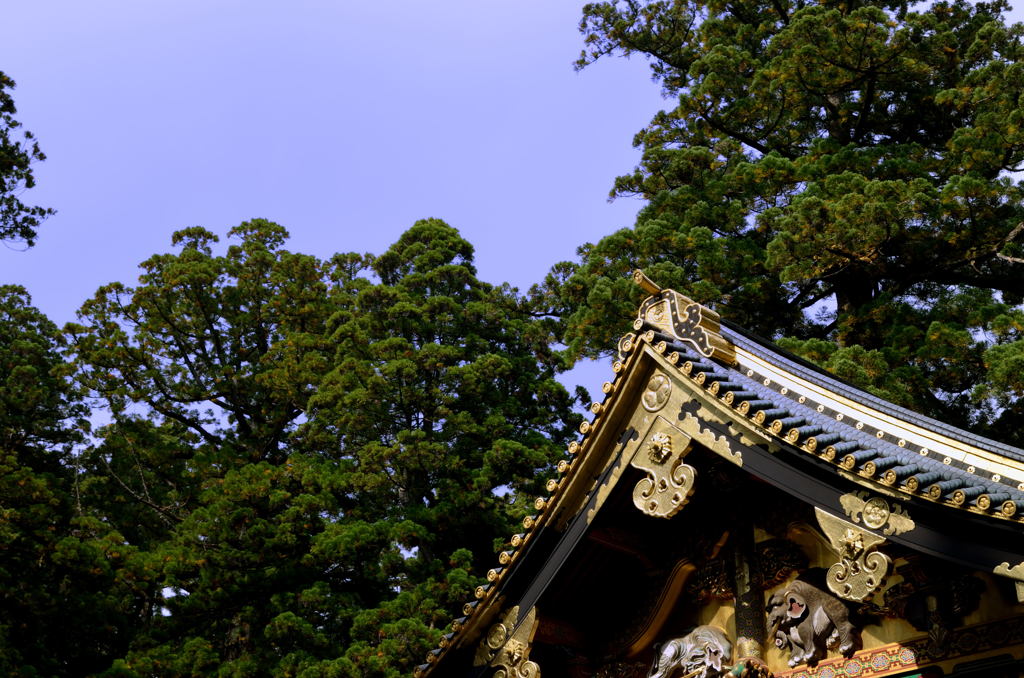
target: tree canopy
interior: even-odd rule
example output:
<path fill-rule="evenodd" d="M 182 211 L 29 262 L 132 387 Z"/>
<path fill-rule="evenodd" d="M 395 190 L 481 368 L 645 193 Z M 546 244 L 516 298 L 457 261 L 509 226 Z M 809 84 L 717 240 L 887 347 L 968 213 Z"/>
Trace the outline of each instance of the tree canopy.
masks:
<path fill-rule="evenodd" d="M 1019 368 L 1024 357 L 1022 299 L 1024 295 L 1024 189 L 1016 173 L 1024 160 L 1022 26 L 1004 23 L 1005 2 L 939 2 L 925 6 L 902 2 L 774 0 L 613 0 L 585 5 L 580 26 L 586 46 L 577 64 L 580 69 L 609 54 L 645 56 L 669 104 L 633 140 L 643 153 L 639 167 L 615 181 L 612 196 L 639 196 L 647 201 L 635 225 L 580 248 L 580 261 L 556 265 L 539 295 L 542 304 L 566 320 L 565 339 L 572 355 L 598 355 L 612 347 L 640 293 L 627 281 L 628 272 L 641 266 L 657 281 L 722 310 L 723 315 L 889 399 L 961 425 L 972 425 L 1007 440 L 1021 441 L 1013 421 L 1021 417 Z"/>
<path fill-rule="evenodd" d="M 61 353 L 62 339 L 58 328 L 33 306 L 24 288 L 0 285 L 0 672 L 13 676 L 59 676 L 86 675 L 103 670 L 126 649 L 137 601 L 116 574 L 126 549 L 120 536 L 109 526 L 82 511 L 72 453 L 74 446 L 82 442 L 87 410 L 70 379 Z"/>
<path fill-rule="evenodd" d="M 266 220 L 251 220 L 230 231 L 236 242 L 217 255 L 217 237 L 202 228 L 185 229 L 173 236 L 177 251 L 147 259 L 136 287 L 116 283 L 101 288 L 68 329 L 76 380 L 112 416 L 78 460 L 82 512 L 102 517 L 123 543 L 117 579 L 131 585 L 137 631 L 112 667 L 112 675 L 213 676 L 395 676 L 410 670 L 435 643 L 494 558 L 495 540 L 507 537 L 528 504 L 508 499 L 510 490 L 532 499 L 572 433 L 571 399 L 553 377 L 560 361 L 548 345 L 548 328 L 508 286 L 493 287 L 476 279 L 471 245 L 438 219 L 418 222 L 381 256 L 341 254 L 327 261 L 285 250 L 286 230 Z"/>
<path fill-rule="evenodd" d="M 49 208 L 27 205 L 21 199 L 21 194 L 36 185 L 31 163 L 44 160 L 45 156 L 31 132 L 22 129 L 21 123 L 14 118 L 17 112 L 11 92 L 16 83 L 0 70 L 0 241 L 24 242 L 28 246 L 33 245 L 37 236 L 37 228 L 46 217 L 55 212 Z"/>

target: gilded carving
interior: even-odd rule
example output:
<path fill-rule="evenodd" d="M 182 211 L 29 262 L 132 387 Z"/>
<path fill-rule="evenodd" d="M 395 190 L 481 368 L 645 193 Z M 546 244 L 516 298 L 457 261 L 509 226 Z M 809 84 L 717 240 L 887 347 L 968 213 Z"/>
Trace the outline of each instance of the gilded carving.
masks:
<path fill-rule="evenodd" d="M 887 502 L 878 497 L 872 497 L 866 501 L 862 510 L 862 518 L 866 526 L 873 529 L 878 529 L 885 525 L 889 520 L 891 513 Z"/>
<path fill-rule="evenodd" d="M 652 325 L 668 333 L 672 333 L 671 314 L 668 300 L 663 300 L 647 308 L 644 319 Z"/>
<path fill-rule="evenodd" d="M 509 637 L 510 629 L 502 621 L 491 626 L 479 645 L 474 658 L 474 665 L 480 666 L 488 664 L 495 658 L 497 654 L 504 646 Z M 513 611 L 518 615 L 518 607 L 515 607 L 506 617 L 510 616 Z M 516 620 L 513 616 L 512 623 Z"/>
<path fill-rule="evenodd" d="M 662 289 L 655 284 L 641 271 L 636 270 L 633 279 L 646 291 L 652 295 L 642 304 L 634 327 L 639 330 L 645 322 L 673 336 L 678 340 L 689 344 L 703 356 L 719 359 L 729 363 L 735 363 L 735 350 L 732 344 L 720 335 L 720 317 L 717 313 L 670 289 Z"/>
<path fill-rule="evenodd" d="M 540 668 L 536 663 L 528 660 L 530 645 L 537 623 L 536 610 L 531 609 L 524 620 L 517 626 L 519 607 L 515 606 L 508 611 L 500 622 L 492 626 L 479 645 L 474 660 L 476 666 L 490 665 L 496 667 L 494 678 L 540 678 Z"/>
<path fill-rule="evenodd" d="M 633 276 L 634 282 L 649 294 L 654 295 L 661 292 L 662 288 L 659 286 L 640 269 L 633 270 Z"/>
<path fill-rule="evenodd" d="M 800 664 L 815 665 L 826 656 L 827 650 L 832 649 L 849 658 L 860 646 L 859 633 L 848 620 L 849 612 L 843 603 L 829 594 L 803 581 L 795 580 L 782 591 L 771 596 L 766 607 L 769 635 L 774 636 L 775 646 L 790 652 L 789 666 L 794 667 Z"/>
<path fill-rule="evenodd" d="M 661 431 L 653 434 L 648 445 L 649 454 L 652 461 L 656 463 L 663 463 L 672 452 L 672 445 L 671 436 L 665 432 Z"/>
<path fill-rule="evenodd" d="M 871 496 L 865 491 L 842 495 L 839 500 L 844 510 L 854 524 L 863 522 L 868 528 L 881 530 L 887 536 L 902 534 L 914 529 L 916 525 L 904 509 L 895 502 L 891 504 L 884 499 L 876 496 Z"/>
<path fill-rule="evenodd" d="M 1011 567 L 1009 562 L 1004 561 L 993 570 L 994 574 L 1000 575 L 1019 580 L 1024 580 L 1024 562 L 1019 563 Z"/>
<path fill-rule="evenodd" d="M 701 417 L 712 420 L 719 420 L 714 414 L 702 406 L 698 411 L 699 416 L 695 416 L 689 412 L 686 413 L 679 425 L 680 429 L 696 440 L 724 458 L 738 466 L 743 466 L 742 452 L 734 448 L 730 439 L 725 435 L 718 435 L 711 429 L 702 425 Z"/>
<path fill-rule="evenodd" d="M 633 466 L 652 472 L 635 486 L 633 494 L 634 503 L 642 512 L 655 517 L 669 518 L 676 514 L 686 503 L 693 490 L 696 470 L 678 459 L 670 466 L 656 465 L 646 468 L 634 460 Z"/>
<path fill-rule="evenodd" d="M 651 431 L 646 442 L 646 454 L 643 448 L 632 458 L 631 466 L 646 472 L 647 476 L 639 481 L 632 492 L 635 506 L 646 514 L 657 517 L 669 518 L 677 513 L 686 503 L 693 490 L 696 471 L 692 466 L 685 464 L 683 460 L 690 447 L 690 438 L 681 432 L 675 434 L 684 439 L 677 445 L 673 443 L 672 434 L 662 429 Z"/>
<path fill-rule="evenodd" d="M 816 507 L 815 511 L 818 521 L 840 558 L 839 562 L 832 565 L 827 571 L 826 582 L 830 590 L 844 599 L 860 602 L 865 601 L 881 588 L 889 572 L 892 563 L 890 558 L 876 549 L 887 541 L 883 538 L 859 529 L 855 525 L 834 516 Z M 880 514 L 873 512 L 871 520 L 880 527 L 888 520 L 888 509 L 885 518 L 879 524 Z M 865 511 L 865 524 L 869 520 Z"/>
<path fill-rule="evenodd" d="M 645 409 L 651 412 L 657 411 L 664 407 L 668 401 L 672 390 L 672 383 L 670 378 L 662 372 L 656 372 L 650 379 L 641 397 L 642 403 Z"/>
<path fill-rule="evenodd" d="M 617 347 L 620 360 L 625 360 L 625 357 L 632 351 L 636 344 L 636 335 L 632 333 L 628 333 L 620 338 Z M 621 368 L 613 370 L 617 373 L 622 369 Z"/>

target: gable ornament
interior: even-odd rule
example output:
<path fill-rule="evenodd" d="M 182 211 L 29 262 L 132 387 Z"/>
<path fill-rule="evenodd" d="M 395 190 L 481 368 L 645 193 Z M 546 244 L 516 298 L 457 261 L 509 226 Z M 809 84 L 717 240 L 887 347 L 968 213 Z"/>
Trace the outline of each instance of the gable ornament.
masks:
<path fill-rule="evenodd" d="M 634 505 L 642 512 L 653 517 L 670 518 L 680 511 L 693 493 L 696 474 L 696 469 L 683 461 L 690 449 L 691 438 L 659 416 L 652 425 L 630 463 L 631 466 L 645 472 L 646 476 L 635 484 L 633 495 Z"/>
<path fill-rule="evenodd" d="M 521 623 L 517 625 L 519 606 L 514 606 L 504 616 L 501 622 L 494 624 L 489 630 L 478 647 L 473 663 L 478 666 L 489 665 L 496 668 L 492 678 L 540 678 L 540 668 L 538 664 L 529 660 L 530 645 L 537 625 L 536 608 L 531 608 Z"/>
<path fill-rule="evenodd" d="M 650 412 L 655 412 L 661 409 L 668 403 L 672 390 L 672 381 L 665 373 L 658 371 L 651 376 L 645 389 L 641 396 L 641 402 L 644 408 Z"/>
<path fill-rule="evenodd" d="M 641 270 L 636 269 L 633 274 L 634 282 L 651 295 L 641 305 L 633 327 L 639 331 L 645 324 L 655 327 L 661 332 L 689 345 L 704 357 L 717 359 L 729 364 L 736 363 L 734 346 L 720 334 L 720 316 L 714 311 L 671 289 L 664 289 L 657 285 Z"/>
<path fill-rule="evenodd" d="M 867 491 L 860 491 L 845 494 L 839 497 L 839 501 L 845 512 L 853 523 L 862 523 L 871 529 L 880 530 L 886 536 L 903 534 L 914 529 L 917 525 L 902 506 L 895 502 L 890 503 L 881 497 L 869 495 Z"/>

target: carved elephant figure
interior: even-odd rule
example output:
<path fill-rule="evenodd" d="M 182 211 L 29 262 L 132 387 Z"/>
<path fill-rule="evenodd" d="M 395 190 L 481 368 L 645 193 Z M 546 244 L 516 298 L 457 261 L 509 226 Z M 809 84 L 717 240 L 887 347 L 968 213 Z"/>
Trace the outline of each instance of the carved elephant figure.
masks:
<path fill-rule="evenodd" d="M 843 656 L 850 657 L 860 646 L 859 634 L 848 619 L 849 612 L 845 605 L 833 596 L 805 582 L 797 580 L 787 586 L 784 591 L 771 595 L 767 605 L 769 634 L 774 636 L 776 647 L 790 650 L 789 666 L 794 667 L 803 663 L 813 666 L 825 657 L 828 649 L 837 649 Z"/>
<path fill-rule="evenodd" d="M 727 665 L 731 658 L 731 643 L 722 630 L 711 626 L 696 626 L 687 636 L 670 640 L 663 644 L 658 651 L 647 678 L 673 678 L 679 671 L 679 678 L 687 676 L 694 678 L 715 678 L 723 674 L 723 666 Z"/>

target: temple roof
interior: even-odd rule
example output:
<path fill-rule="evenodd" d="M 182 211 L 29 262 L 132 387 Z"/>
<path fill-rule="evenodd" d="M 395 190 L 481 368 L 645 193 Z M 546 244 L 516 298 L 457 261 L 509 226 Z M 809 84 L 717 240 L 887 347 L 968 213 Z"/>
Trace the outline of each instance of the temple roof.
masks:
<path fill-rule="evenodd" d="M 560 547 L 577 521 L 586 530 L 582 514 L 601 509 L 600 492 L 614 486 L 614 456 L 623 454 L 626 438 L 632 437 L 630 411 L 661 397 L 662 378 L 678 382 L 687 394 L 678 417 L 693 440 L 753 474 L 828 512 L 857 520 L 868 496 L 882 496 L 892 501 L 892 518 L 873 525 L 865 515 L 863 523 L 878 534 L 920 551 L 1019 580 L 1024 579 L 1024 450 L 993 441 L 904 409 L 844 382 L 737 326 L 722 323 L 717 314 L 670 289 L 661 290 L 638 271 L 634 278 L 651 294 L 641 305 L 632 331 L 619 340 L 613 380 L 604 384 L 605 400 L 590 407 L 594 417 L 580 426 L 583 439 L 570 445 L 567 459 L 558 464 L 563 479 L 549 482 L 550 497 L 536 499 L 538 514 L 525 520 L 523 533 L 514 536 L 493 569 L 447 637 L 416 672 L 424 677 L 451 648 L 474 641 L 498 613 L 502 591 L 512 573 L 520 569 L 519 579 L 546 576 L 539 562 L 528 568 L 522 566 L 539 534 L 550 534 L 534 560 L 545 560 Z M 905 506 L 914 506 L 918 529 L 901 527 L 898 519 Z M 669 499 L 680 507 L 686 503 L 686 496 Z"/>

